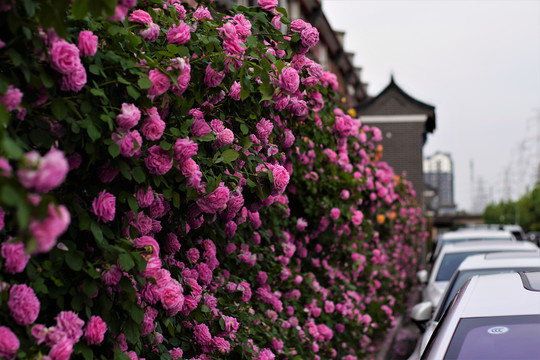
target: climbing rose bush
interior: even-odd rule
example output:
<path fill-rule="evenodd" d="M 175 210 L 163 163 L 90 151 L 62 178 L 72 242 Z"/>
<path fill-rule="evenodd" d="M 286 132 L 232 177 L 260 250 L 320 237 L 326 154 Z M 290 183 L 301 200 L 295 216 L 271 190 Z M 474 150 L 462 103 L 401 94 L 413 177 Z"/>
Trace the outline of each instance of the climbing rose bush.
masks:
<path fill-rule="evenodd" d="M 302 20 L 291 21 L 276 0 L 259 0 L 256 7 L 236 6 L 225 14 L 206 1 L 191 7 L 176 0 L 115 0 L 86 1 L 0 0 L 0 219 L 1 239 L 0 282 L 1 298 L 0 357 L 36 359 L 354 359 L 369 358 L 401 312 L 426 232 L 411 186 L 382 161 L 381 131 L 363 124 L 342 109 L 336 77 L 309 58 L 309 51 L 319 40 L 318 30 Z"/>

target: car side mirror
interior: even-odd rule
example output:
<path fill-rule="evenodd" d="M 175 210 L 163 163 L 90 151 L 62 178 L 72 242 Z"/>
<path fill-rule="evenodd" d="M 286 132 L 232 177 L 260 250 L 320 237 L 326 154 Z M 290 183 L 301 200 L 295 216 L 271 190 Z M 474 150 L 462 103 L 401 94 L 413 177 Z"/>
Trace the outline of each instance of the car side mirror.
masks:
<path fill-rule="evenodd" d="M 433 308 L 433 304 L 429 301 L 425 301 L 427 302 L 422 302 L 417 304 L 413 307 L 411 311 L 410 316 L 415 324 L 417 325 L 421 332 L 425 332 L 427 322 L 431 319 Z"/>
<path fill-rule="evenodd" d="M 427 270 L 421 270 L 419 271 L 418 271 L 416 276 L 418 280 L 421 284 L 426 284 L 428 280 L 428 274 Z"/>

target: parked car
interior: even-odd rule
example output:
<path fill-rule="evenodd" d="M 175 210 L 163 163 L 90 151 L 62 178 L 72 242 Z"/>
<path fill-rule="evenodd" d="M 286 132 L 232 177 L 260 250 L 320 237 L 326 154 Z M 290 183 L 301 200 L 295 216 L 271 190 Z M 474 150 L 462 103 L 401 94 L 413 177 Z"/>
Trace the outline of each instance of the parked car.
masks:
<path fill-rule="evenodd" d="M 540 271 L 479 276 L 475 276 L 464 284 L 448 308 L 429 341 L 421 359 L 426 360 L 467 359 L 540 359 L 540 345 L 539 341 L 540 325 Z"/>
<path fill-rule="evenodd" d="M 540 246 L 540 232 L 536 231 L 532 232 L 528 232 L 527 235 L 527 239 L 532 242 L 536 244 L 538 246 Z"/>
<path fill-rule="evenodd" d="M 517 241 L 515 237 L 509 231 L 499 230 L 470 230 L 464 231 L 458 231 L 448 232 L 441 235 L 438 241 L 432 256 L 433 259 L 436 259 L 442 247 L 446 245 L 451 243 L 455 243 L 471 241 Z"/>
<path fill-rule="evenodd" d="M 518 241 L 522 241 L 527 240 L 526 236 L 521 226 L 516 224 L 475 224 L 461 229 L 466 230 L 502 230 L 511 232 Z"/>
<path fill-rule="evenodd" d="M 411 317 L 417 324 L 422 324 L 425 330 L 409 360 L 416 360 L 420 358 L 420 355 L 425 348 L 436 326 L 458 291 L 465 282 L 476 275 L 483 275 L 523 271 L 540 271 L 540 252 L 500 252 L 498 253 L 493 253 L 469 256 L 463 261 L 454 274 L 449 283 L 445 291 L 437 308 L 433 313 L 434 306 L 429 302 L 423 302 L 416 305 L 411 312 Z"/>
<path fill-rule="evenodd" d="M 453 274 L 466 257 L 473 255 L 495 252 L 508 251 L 540 251 L 537 246 L 529 242 L 491 241 L 471 241 L 445 245 L 447 246 L 443 247 L 432 268 L 431 274 L 428 279 L 426 270 L 421 270 L 417 275 L 420 281 L 427 283 L 422 293 L 423 297 L 423 301 L 430 301 L 434 306 L 438 305 L 440 298 Z"/>

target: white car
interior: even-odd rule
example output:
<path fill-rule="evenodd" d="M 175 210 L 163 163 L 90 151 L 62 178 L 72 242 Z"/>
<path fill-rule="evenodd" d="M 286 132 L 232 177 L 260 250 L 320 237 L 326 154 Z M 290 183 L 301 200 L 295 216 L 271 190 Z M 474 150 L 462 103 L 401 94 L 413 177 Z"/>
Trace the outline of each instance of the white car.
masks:
<path fill-rule="evenodd" d="M 440 236 L 434 251 L 432 255 L 432 259 L 436 259 L 442 248 L 443 247 L 448 244 L 472 241 L 517 241 L 515 237 L 509 231 L 497 230 L 461 230 L 444 233 Z"/>
<path fill-rule="evenodd" d="M 540 272 L 520 272 L 515 273 L 475 276 L 463 285 L 448 308 L 433 334 L 421 358 L 423 360 L 472 359 L 540 359 Z"/>
<path fill-rule="evenodd" d="M 423 301 L 430 301 L 434 307 L 438 305 L 440 298 L 453 274 L 466 257 L 473 255 L 505 251 L 539 251 L 537 246 L 529 242 L 483 241 L 469 241 L 458 243 L 445 245 L 442 249 L 434 264 L 426 285 L 423 291 Z M 422 275 L 419 271 L 419 277 L 422 281 Z"/>
<path fill-rule="evenodd" d="M 451 279 L 441 299 L 439 306 L 433 311 L 433 305 L 429 302 L 418 303 L 412 310 L 410 315 L 415 322 L 425 324 L 425 330 L 414 351 L 409 360 L 419 359 L 421 354 L 425 348 L 436 326 L 442 317 L 445 311 L 458 291 L 465 282 L 476 275 L 482 275 L 522 271 L 540 271 L 540 252 L 501 252 L 497 253 L 493 253 L 469 256 L 462 263 L 458 268 Z"/>

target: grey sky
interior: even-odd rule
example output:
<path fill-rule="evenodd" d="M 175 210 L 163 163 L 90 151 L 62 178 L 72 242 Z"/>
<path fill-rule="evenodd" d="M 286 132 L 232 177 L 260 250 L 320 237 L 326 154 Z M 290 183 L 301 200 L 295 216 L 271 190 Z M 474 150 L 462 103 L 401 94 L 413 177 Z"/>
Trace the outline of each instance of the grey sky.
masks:
<path fill-rule="evenodd" d="M 437 128 L 428 138 L 423 154 L 430 155 L 438 150 L 452 154 L 455 170 L 455 199 L 460 209 L 471 209 L 473 196 L 477 191 L 478 180 L 482 178 L 486 197 L 495 200 L 509 196 L 517 198 L 534 179 L 534 163 L 539 161 L 537 139 L 540 123 L 540 0 L 473 1 L 347 0 L 322 0 L 324 13 L 334 29 L 345 31 L 345 49 L 355 53 L 354 64 L 363 68 L 362 80 L 368 83 L 368 94 L 375 95 L 387 85 L 392 72 L 397 84 L 415 98 L 436 106 Z M 471 186 L 470 161 L 474 163 L 475 187 Z"/>

